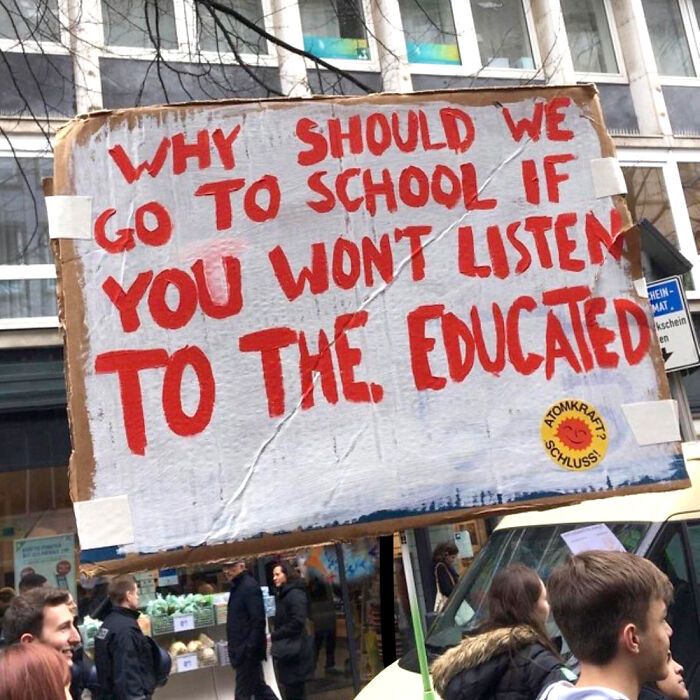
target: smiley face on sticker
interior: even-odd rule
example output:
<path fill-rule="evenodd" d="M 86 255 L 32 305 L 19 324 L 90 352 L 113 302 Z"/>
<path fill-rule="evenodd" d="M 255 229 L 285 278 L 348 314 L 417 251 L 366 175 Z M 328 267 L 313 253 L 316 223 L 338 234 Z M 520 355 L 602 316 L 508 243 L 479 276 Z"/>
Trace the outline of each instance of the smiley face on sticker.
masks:
<path fill-rule="evenodd" d="M 608 431 L 603 418 L 591 404 L 578 399 L 566 398 L 555 403 L 546 411 L 541 424 L 541 436 L 545 450 L 552 461 L 562 468 L 573 471 L 581 471 L 591 469 L 601 462 L 606 453 L 609 439 Z"/>

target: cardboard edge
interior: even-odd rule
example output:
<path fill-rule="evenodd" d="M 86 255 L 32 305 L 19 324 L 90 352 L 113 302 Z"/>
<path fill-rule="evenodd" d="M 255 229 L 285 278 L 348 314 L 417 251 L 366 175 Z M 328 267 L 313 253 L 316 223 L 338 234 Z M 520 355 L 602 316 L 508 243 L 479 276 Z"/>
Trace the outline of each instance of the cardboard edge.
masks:
<path fill-rule="evenodd" d="M 217 100 L 164 104 L 152 106 L 103 110 L 78 115 L 59 129 L 58 136 L 77 131 L 77 136 L 70 136 L 80 142 L 85 141 L 107 123 L 113 128 L 125 123 L 134 126 L 141 118 L 180 111 L 184 108 L 195 109 L 211 109 L 230 106 L 258 105 L 265 109 L 282 109 L 292 104 L 314 102 L 357 104 L 371 103 L 379 105 L 394 104 L 398 99 L 415 105 L 444 95 L 450 102 L 472 106 L 480 106 L 499 103 L 498 95 L 511 103 L 529 99 L 533 96 L 550 98 L 560 95 L 569 95 L 580 108 L 593 98 L 597 99 L 598 91 L 593 83 L 569 85 L 514 86 L 444 89 L 427 90 L 408 93 L 373 93 L 349 96 L 315 95 L 307 97 L 231 98 Z"/>
<path fill-rule="evenodd" d="M 85 323 L 80 280 L 84 271 L 75 250 L 74 240 L 60 239 L 51 242 L 56 264 L 59 325 L 64 338 L 64 367 L 67 395 L 67 413 L 72 447 L 68 468 L 70 497 L 72 501 L 90 500 L 92 494 L 95 469 L 93 448 L 87 413 L 84 378 L 78 365 L 84 349 L 89 343 L 87 328 Z M 76 195 L 71 173 L 70 166 L 73 144 L 80 132 L 77 124 L 71 122 L 57 134 L 54 150 L 54 171 L 52 194 L 63 195 Z M 81 468 L 79 460 L 87 464 L 87 469 Z M 67 326 L 74 330 L 70 334 L 66 333 Z"/>
<path fill-rule="evenodd" d="M 691 486 L 690 478 L 676 481 L 630 486 L 610 493 L 570 494 L 500 506 L 488 506 L 452 511 L 448 513 L 431 513 L 403 518 L 352 524 L 340 527 L 296 532 L 279 535 L 268 535 L 255 539 L 218 545 L 207 545 L 151 554 L 128 555 L 124 558 L 89 564 L 80 564 L 81 572 L 89 577 L 106 574 L 111 575 L 153 569 L 210 564 L 237 556 L 261 556 L 356 539 L 362 537 L 375 537 L 392 534 L 403 529 L 424 527 L 436 524 L 454 524 L 486 515 L 501 516 L 532 510 L 547 510 L 566 505 L 572 505 L 585 501 L 635 494 L 681 490 Z"/>

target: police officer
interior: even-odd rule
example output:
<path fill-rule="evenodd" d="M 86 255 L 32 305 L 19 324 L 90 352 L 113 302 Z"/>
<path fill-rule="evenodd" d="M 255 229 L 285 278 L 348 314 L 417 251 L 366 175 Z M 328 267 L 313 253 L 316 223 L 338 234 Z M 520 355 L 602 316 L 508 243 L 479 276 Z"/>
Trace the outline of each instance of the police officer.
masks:
<path fill-rule="evenodd" d="M 152 695 L 156 687 L 156 672 L 151 641 L 142 632 L 137 622 L 139 597 L 137 584 L 133 577 L 127 575 L 114 578 L 109 584 L 108 593 L 112 608 L 95 638 L 95 661 L 100 689 L 99 700 L 148 700 Z"/>

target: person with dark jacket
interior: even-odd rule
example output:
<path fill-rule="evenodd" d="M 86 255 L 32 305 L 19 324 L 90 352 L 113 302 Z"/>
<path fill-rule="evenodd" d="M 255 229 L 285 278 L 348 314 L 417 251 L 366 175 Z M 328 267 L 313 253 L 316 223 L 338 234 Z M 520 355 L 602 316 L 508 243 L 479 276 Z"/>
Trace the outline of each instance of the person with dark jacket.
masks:
<path fill-rule="evenodd" d="M 105 618 L 95 637 L 95 662 L 100 691 L 98 696 L 100 700 L 148 700 L 155 690 L 157 683 L 153 644 L 150 639 L 143 634 L 137 622 L 139 615 L 138 609 L 139 597 L 137 584 L 133 577 L 127 575 L 117 577 L 109 583 L 108 593 L 112 608 Z"/>
<path fill-rule="evenodd" d="M 273 579 L 277 592 L 275 624 L 272 634 L 272 654 L 277 664 L 277 676 L 284 689 L 285 700 L 302 700 L 306 698 L 305 683 L 313 677 L 314 656 L 313 641 L 306 628 L 309 617 L 309 598 L 305 582 L 289 564 L 282 562 L 273 567 Z"/>
<path fill-rule="evenodd" d="M 247 572 L 245 562 L 240 560 L 227 563 L 223 566 L 224 574 L 230 583 L 230 589 L 227 616 L 227 635 L 229 660 L 236 673 L 235 700 L 277 700 L 276 695 L 264 681 L 262 663 L 266 657 L 265 614 L 261 590 L 254 578 Z"/>
<path fill-rule="evenodd" d="M 648 684 L 643 687 L 638 700 L 689 700 L 689 693 L 684 681 L 682 665 L 675 661 L 672 657 L 670 650 L 668 653 L 668 675 L 663 679 L 652 684 Z"/>
<path fill-rule="evenodd" d="M 551 683 L 569 678 L 568 672 L 545 631 L 545 625 L 549 612 L 546 589 L 536 572 L 522 565 L 513 565 L 499 573 L 494 579 L 488 595 L 488 618 L 476 635 L 465 639 L 458 645 L 448 650 L 433 663 L 431 671 L 436 691 L 446 700 L 536 700 L 541 690 Z"/>

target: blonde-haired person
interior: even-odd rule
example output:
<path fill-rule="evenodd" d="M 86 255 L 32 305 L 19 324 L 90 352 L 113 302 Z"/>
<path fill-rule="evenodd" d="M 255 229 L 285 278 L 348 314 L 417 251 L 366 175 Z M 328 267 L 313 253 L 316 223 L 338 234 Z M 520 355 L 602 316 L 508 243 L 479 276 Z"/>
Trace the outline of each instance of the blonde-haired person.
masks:
<path fill-rule="evenodd" d="M 20 643 L 9 646 L 0 651 L 0 700 L 71 700 L 69 688 L 71 675 L 67 661 L 53 647 L 40 643 L 24 644 Z"/>

